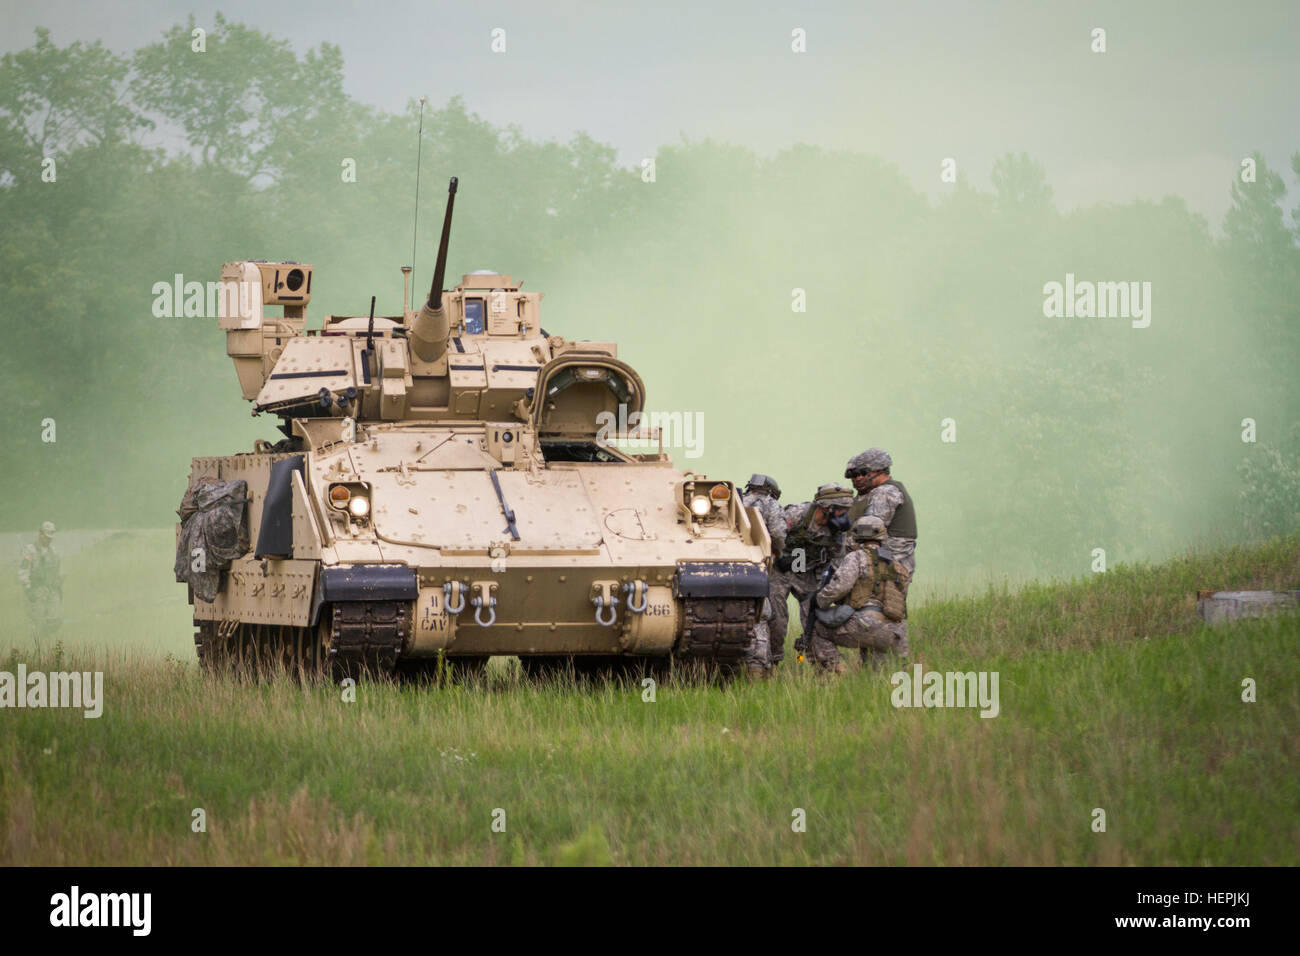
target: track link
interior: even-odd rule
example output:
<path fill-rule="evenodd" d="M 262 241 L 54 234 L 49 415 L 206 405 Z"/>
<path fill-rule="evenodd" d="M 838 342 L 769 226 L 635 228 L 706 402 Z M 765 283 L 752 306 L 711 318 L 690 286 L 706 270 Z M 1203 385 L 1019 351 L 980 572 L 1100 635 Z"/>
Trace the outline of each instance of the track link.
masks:
<path fill-rule="evenodd" d="M 761 605 L 752 598 L 690 598 L 684 600 L 685 612 L 683 632 L 674 651 L 674 656 L 680 660 L 716 665 L 728 669 L 742 666 L 755 636 Z"/>
<path fill-rule="evenodd" d="M 372 672 L 392 674 L 410 633 L 409 606 L 403 601 L 351 601 L 334 604 L 330 610 L 332 617 L 328 655 L 337 668 L 349 673 Z"/>

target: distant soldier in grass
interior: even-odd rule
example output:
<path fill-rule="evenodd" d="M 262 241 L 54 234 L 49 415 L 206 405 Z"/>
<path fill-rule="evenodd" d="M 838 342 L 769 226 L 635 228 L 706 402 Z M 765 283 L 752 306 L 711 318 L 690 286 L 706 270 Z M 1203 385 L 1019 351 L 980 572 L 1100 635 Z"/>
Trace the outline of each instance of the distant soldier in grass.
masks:
<path fill-rule="evenodd" d="M 53 547 L 54 524 L 47 521 L 41 525 L 36 542 L 25 547 L 19 564 L 18 577 L 24 595 L 31 637 L 39 649 L 42 638 L 57 632 L 61 625 L 62 580 L 59 557 Z"/>
<path fill-rule="evenodd" d="M 810 656 L 823 669 L 842 674 L 847 669 L 836 647 L 858 648 L 861 660 L 878 666 L 888 655 L 907 656 L 908 646 L 905 625 L 906 614 L 904 596 L 908 575 L 900 563 L 894 561 L 882 544 L 886 539 L 886 525 L 876 516 L 863 516 L 854 523 L 850 533 L 851 549 L 835 566 L 828 580 L 815 595 L 817 610 L 810 643 Z"/>
<path fill-rule="evenodd" d="M 769 476 L 757 473 L 752 475 L 744 490 L 743 505 L 756 508 L 762 516 L 770 537 L 773 557 L 777 560 L 786 548 L 787 527 L 784 513 L 779 503 L 781 491 L 776 481 Z M 774 573 L 769 578 L 770 619 L 767 623 L 769 638 L 769 659 L 772 664 L 780 663 L 783 658 L 784 642 L 788 626 L 787 596 L 789 592 L 782 576 Z"/>

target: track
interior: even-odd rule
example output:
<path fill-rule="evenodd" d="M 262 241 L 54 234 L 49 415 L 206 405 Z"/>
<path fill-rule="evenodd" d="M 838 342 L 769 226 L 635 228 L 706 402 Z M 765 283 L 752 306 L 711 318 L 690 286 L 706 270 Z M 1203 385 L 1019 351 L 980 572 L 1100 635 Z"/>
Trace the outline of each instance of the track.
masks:
<path fill-rule="evenodd" d="M 751 598 L 690 598 L 684 600 L 685 609 L 683 633 L 673 651 L 674 657 L 683 661 L 714 665 L 722 669 L 730 670 L 743 665 L 758 623 L 760 605 Z"/>
<path fill-rule="evenodd" d="M 341 602 L 323 611 L 330 614 L 331 625 L 328 655 L 336 670 L 350 676 L 366 673 L 390 674 L 394 671 L 403 646 L 410 634 L 410 606 L 404 601 L 375 601 L 371 602 Z"/>
<path fill-rule="evenodd" d="M 331 677 L 393 674 L 400 663 L 415 666 L 418 662 L 401 662 L 401 652 L 411 633 L 410 606 L 402 601 L 348 601 L 323 608 L 321 623 L 317 628 L 268 625 L 240 622 L 196 622 L 195 647 L 203 671 L 210 672 L 230 669 L 320 673 L 328 670 Z M 679 663 L 712 666 L 727 672 L 743 666 L 758 622 L 759 607 L 752 598 L 693 598 L 684 600 L 684 630 L 671 655 Z M 585 659 L 563 657 L 525 659 L 525 672 L 539 676 L 567 666 L 579 671 L 623 668 L 654 664 L 654 658 L 624 658 L 620 668 L 616 657 Z M 466 660 L 459 670 L 479 670 L 487 659 Z"/>
<path fill-rule="evenodd" d="M 394 671 L 403 646 L 409 634 L 409 607 L 403 602 L 348 602 L 324 609 L 319 627 L 264 625 L 247 622 L 196 622 L 195 645 L 201 668 L 206 672 L 237 670 L 254 672 L 282 670 L 291 674 L 328 672 L 332 678 L 368 674 L 388 674 Z"/>

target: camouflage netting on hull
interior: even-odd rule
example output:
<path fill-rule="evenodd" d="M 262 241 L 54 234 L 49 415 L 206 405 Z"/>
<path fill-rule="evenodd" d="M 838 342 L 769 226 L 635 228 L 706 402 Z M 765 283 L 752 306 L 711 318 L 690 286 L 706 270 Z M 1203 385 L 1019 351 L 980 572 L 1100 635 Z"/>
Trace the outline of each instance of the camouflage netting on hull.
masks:
<path fill-rule="evenodd" d="M 248 500 L 247 485 L 244 480 L 223 481 L 206 477 L 187 491 L 177 512 L 181 519 L 182 527 L 178 542 L 174 568 L 176 581 L 189 583 L 196 598 L 207 603 L 214 601 L 219 591 L 221 571 L 229 567 L 232 561 L 248 552 L 250 546 L 246 510 Z"/>

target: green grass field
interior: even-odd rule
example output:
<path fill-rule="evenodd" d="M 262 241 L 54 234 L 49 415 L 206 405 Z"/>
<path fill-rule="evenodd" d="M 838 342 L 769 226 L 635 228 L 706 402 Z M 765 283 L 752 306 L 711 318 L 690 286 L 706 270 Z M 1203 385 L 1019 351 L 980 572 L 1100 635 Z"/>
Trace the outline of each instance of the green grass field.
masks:
<path fill-rule="evenodd" d="M 0 669 L 103 669 L 105 713 L 96 721 L 71 710 L 0 709 L 0 864 L 402 864 L 1297 864 L 1300 856 L 1300 616 L 1205 630 L 1195 619 L 1197 587 L 1300 587 L 1300 536 L 1138 568 L 1120 567 L 1084 581 L 1044 584 L 925 603 L 911 617 L 912 659 L 929 670 L 998 671 L 1001 714 L 983 720 L 974 709 L 894 709 L 888 674 L 862 670 L 828 681 L 790 660 L 772 681 L 714 686 L 665 682 L 647 703 L 638 684 L 556 685 L 521 682 L 513 659 L 497 661 L 485 680 L 443 687 L 362 683 L 352 704 L 332 685 L 248 684 L 201 678 L 192 659 L 188 609 L 169 572 L 169 533 L 113 535 L 66 559 L 65 644 L 37 655 L 27 646 L 16 587 L 0 582 L 6 637 Z M 1242 702 L 1242 680 L 1255 680 L 1257 702 Z M 206 811 L 206 833 L 191 832 L 194 809 Z M 1093 832 L 1094 808 L 1106 813 L 1106 832 Z M 796 809 L 806 816 L 806 832 L 791 829 Z M 504 811 L 505 832 L 492 831 L 497 809 Z"/>

